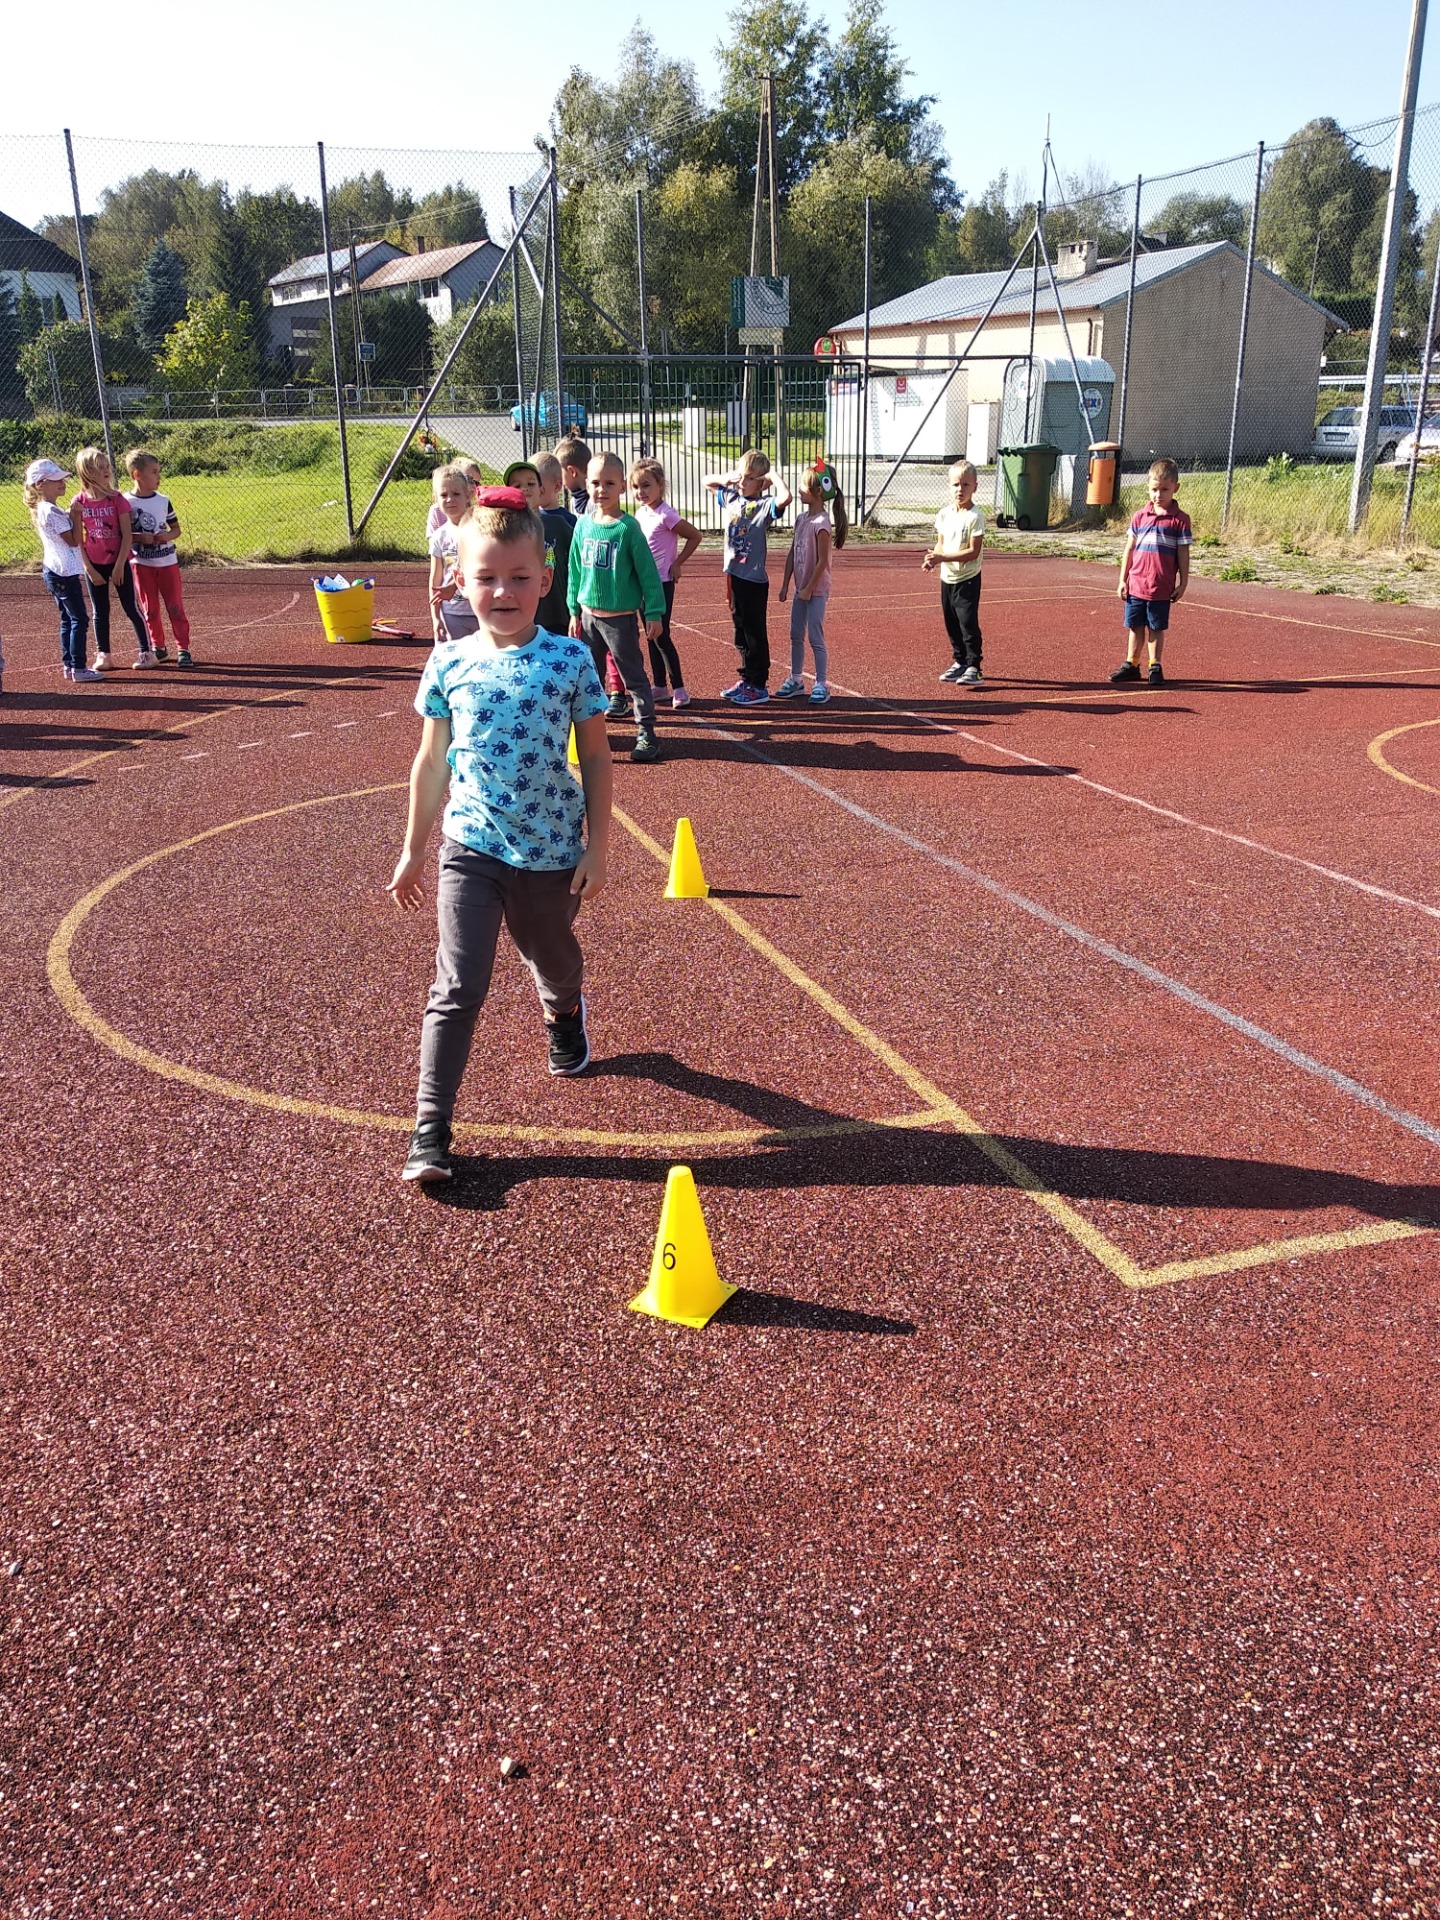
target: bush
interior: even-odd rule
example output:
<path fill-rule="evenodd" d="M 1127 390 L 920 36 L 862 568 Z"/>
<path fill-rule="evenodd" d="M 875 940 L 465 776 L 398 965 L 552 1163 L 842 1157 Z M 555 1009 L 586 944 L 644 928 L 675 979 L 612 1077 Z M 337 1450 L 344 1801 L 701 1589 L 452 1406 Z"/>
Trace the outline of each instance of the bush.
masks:
<path fill-rule="evenodd" d="M 393 477 L 399 480 L 429 480 L 437 467 L 461 457 L 457 449 L 446 443 L 424 443 L 417 435 L 407 446 Z M 385 472 L 393 453 L 393 445 L 375 450 L 370 462 L 372 482 L 377 483 Z"/>
<path fill-rule="evenodd" d="M 1243 557 L 1223 567 L 1219 576 L 1223 581 L 1252 582 L 1259 577 L 1253 561 L 1247 557 Z"/>
<path fill-rule="evenodd" d="M 25 420 L 0 419 L 0 477 L 21 481 L 26 466 L 37 457 L 48 456 L 67 466 L 72 464 L 75 452 L 84 445 L 103 444 L 103 428 L 100 421 L 82 416 L 48 414 Z"/>

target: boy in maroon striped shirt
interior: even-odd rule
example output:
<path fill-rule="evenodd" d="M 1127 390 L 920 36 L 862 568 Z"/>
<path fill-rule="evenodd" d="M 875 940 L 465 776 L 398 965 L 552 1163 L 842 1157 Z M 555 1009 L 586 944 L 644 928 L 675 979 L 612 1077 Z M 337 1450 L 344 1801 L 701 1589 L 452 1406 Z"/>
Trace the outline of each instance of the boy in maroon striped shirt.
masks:
<path fill-rule="evenodd" d="M 1149 649 L 1148 684 L 1153 687 L 1164 685 L 1162 654 L 1172 605 L 1182 598 L 1188 584 L 1192 525 L 1188 515 L 1173 504 L 1179 488 L 1179 468 L 1172 459 L 1162 458 L 1152 462 L 1148 477 L 1149 502 L 1131 520 L 1121 563 L 1117 594 L 1125 602 L 1124 622 L 1127 633 L 1127 659 L 1109 678 L 1113 684 L 1140 680 L 1139 652 L 1147 636 Z"/>

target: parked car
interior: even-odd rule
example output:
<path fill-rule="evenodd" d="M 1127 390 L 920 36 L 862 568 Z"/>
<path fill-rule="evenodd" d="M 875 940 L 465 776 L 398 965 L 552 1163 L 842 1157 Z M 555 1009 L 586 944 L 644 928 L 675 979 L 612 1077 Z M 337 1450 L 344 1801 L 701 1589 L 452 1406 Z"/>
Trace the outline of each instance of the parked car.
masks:
<path fill-rule="evenodd" d="M 555 407 L 555 396 L 547 390 L 541 390 L 537 407 L 533 394 L 511 408 L 512 425 L 517 432 L 521 429 L 522 415 L 532 434 L 559 439 L 564 433 L 572 431 L 584 436 L 588 426 L 588 415 L 584 404 L 570 394 L 564 394 L 560 408 Z"/>
<path fill-rule="evenodd" d="M 1358 448 L 1358 431 L 1363 409 L 1356 406 L 1341 406 L 1332 410 L 1316 427 L 1312 444 L 1312 457 L 1319 459 L 1353 460 Z M 1416 408 L 1412 405 L 1389 405 L 1381 407 L 1376 458 L 1382 462 L 1394 461 L 1401 437 L 1416 426 Z"/>
<path fill-rule="evenodd" d="M 1420 459 L 1424 460 L 1440 458 L 1440 415 L 1426 416 L 1418 434 Z M 1395 459 L 1397 465 L 1408 466 L 1413 454 L 1417 433 L 1411 430 L 1397 444 Z"/>

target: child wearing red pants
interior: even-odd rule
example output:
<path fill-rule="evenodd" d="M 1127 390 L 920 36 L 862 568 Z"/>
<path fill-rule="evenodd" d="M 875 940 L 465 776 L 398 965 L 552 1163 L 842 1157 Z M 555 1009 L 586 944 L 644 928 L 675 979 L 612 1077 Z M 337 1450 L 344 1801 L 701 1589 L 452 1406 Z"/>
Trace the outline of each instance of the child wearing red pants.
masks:
<path fill-rule="evenodd" d="M 190 630 L 184 606 L 175 539 L 182 529 L 169 498 L 158 490 L 161 466 L 157 457 L 145 448 L 134 448 L 123 457 L 135 489 L 124 496 L 130 509 L 133 545 L 131 558 L 137 595 L 151 646 L 135 663 L 138 668 L 168 659 L 162 608 L 168 612 L 181 667 L 191 667 Z"/>

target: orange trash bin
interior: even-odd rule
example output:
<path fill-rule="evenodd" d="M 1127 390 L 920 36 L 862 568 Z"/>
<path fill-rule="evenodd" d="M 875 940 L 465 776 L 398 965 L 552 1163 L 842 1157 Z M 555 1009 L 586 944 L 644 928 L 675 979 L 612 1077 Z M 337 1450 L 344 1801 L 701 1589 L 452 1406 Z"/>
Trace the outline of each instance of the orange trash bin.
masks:
<path fill-rule="evenodd" d="M 1114 503 L 1118 496 L 1120 443 L 1104 441 L 1094 443 L 1090 450 L 1086 499 L 1089 506 L 1107 506 Z"/>

